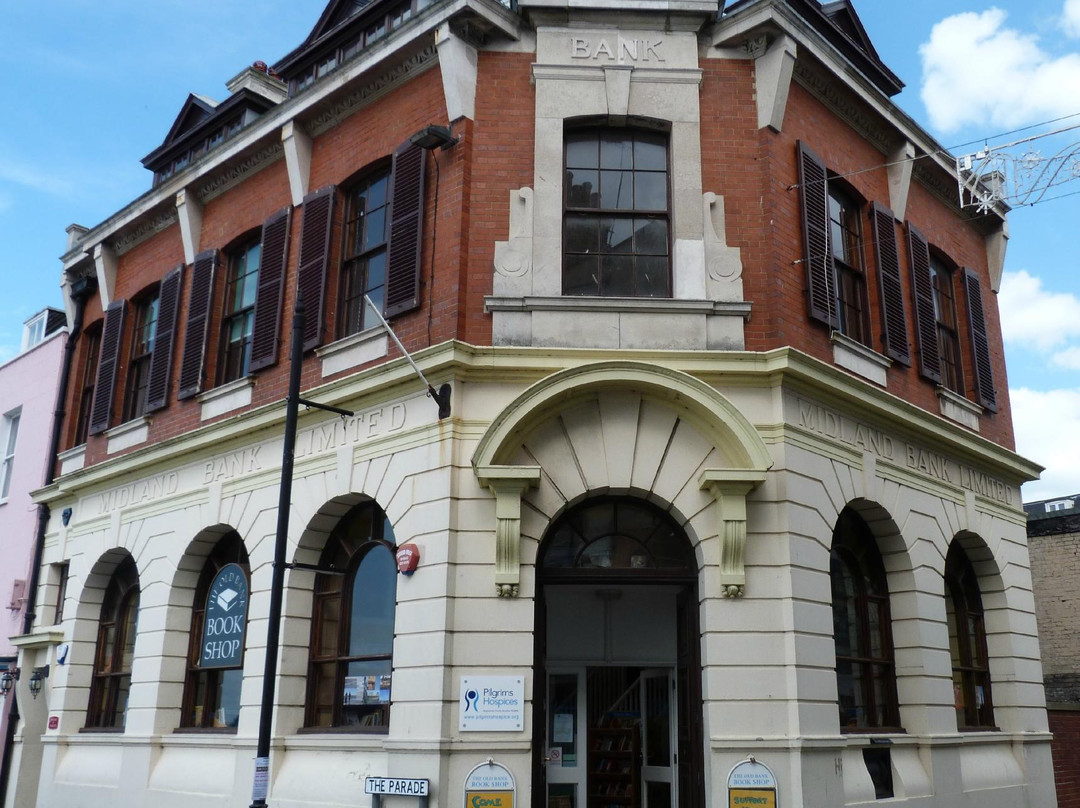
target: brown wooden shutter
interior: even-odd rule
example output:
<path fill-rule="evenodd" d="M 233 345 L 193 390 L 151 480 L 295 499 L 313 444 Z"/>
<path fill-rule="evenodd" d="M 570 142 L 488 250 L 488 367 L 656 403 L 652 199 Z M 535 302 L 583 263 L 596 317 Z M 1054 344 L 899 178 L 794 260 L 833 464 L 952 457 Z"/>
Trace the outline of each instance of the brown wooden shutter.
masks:
<path fill-rule="evenodd" d="M 173 353 L 174 339 L 178 317 L 179 299 L 183 267 L 182 263 L 169 272 L 162 281 L 159 292 L 158 317 L 156 327 L 153 352 L 150 361 L 147 395 L 146 411 L 151 412 L 165 407 L 167 403 Z"/>
<path fill-rule="evenodd" d="M 391 219 L 387 263 L 387 289 L 384 316 L 389 317 L 417 308 L 420 303 L 421 244 L 424 202 L 424 184 L 427 153 L 409 141 L 398 147 L 393 156 L 391 187 Z"/>
<path fill-rule="evenodd" d="M 833 328 L 839 327 L 833 263 L 828 241 L 829 223 L 828 217 L 827 172 L 825 164 L 816 154 L 800 141 L 798 147 L 799 184 L 803 223 L 804 257 L 807 271 L 808 316 Z"/>
<path fill-rule="evenodd" d="M 287 259 L 290 216 L 290 208 L 286 207 L 272 215 L 263 225 L 257 292 L 254 307 L 254 319 L 250 370 L 254 371 L 274 365 L 277 360 L 283 285 Z"/>
<path fill-rule="evenodd" d="M 201 391 L 202 386 L 215 274 L 218 263 L 218 250 L 203 251 L 196 258 L 193 266 L 191 288 L 179 381 L 178 399 L 186 399 L 194 396 Z"/>
<path fill-rule="evenodd" d="M 334 199 L 336 195 L 334 186 L 328 186 L 306 196 L 303 203 L 303 218 L 299 254 L 298 287 L 303 296 L 305 315 L 303 351 L 319 346 L 322 339 L 324 316 L 324 297 L 330 250 Z"/>
<path fill-rule="evenodd" d="M 111 418 L 115 384 L 118 368 L 118 361 L 122 338 L 126 301 L 121 299 L 113 302 L 106 308 L 99 359 L 97 377 L 88 433 L 94 435 L 99 434 L 109 427 Z"/>
<path fill-rule="evenodd" d="M 932 280 L 930 272 L 930 259 L 927 241 L 916 227 L 907 223 L 910 268 L 912 279 L 912 289 L 916 327 L 916 344 L 919 356 L 918 370 L 922 376 L 938 384 L 942 381 L 940 350 L 937 328 L 937 321 Z"/>
<path fill-rule="evenodd" d="M 907 366 L 911 363 L 910 345 L 907 332 L 906 316 L 896 235 L 895 219 L 891 210 L 876 202 L 871 204 L 871 213 L 881 304 L 883 346 L 885 354 L 895 361 Z"/>
<path fill-rule="evenodd" d="M 973 271 L 965 267 L 962 272 L 966 299 L 969 331 L 973 361 L 976 399 L 981 406 L 993 412 L 997 411 L 996 400 L 988 337 L 979 276 Z"/>

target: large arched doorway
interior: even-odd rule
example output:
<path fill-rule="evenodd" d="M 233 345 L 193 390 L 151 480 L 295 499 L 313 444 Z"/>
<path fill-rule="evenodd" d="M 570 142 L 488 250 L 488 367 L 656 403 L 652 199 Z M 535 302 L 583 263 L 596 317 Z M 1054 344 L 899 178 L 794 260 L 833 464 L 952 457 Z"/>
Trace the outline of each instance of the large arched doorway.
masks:
<path fill-rule="evenodd" d="M 640 498 L 607 496 L 588 499 L 564 512 L 548 529 L 537 558 L 536 687 L 534 726 L 534 808 L 698 808 L 703 805 L 703 748 L 696 556 L 684 531 L 669 513 Z"/>

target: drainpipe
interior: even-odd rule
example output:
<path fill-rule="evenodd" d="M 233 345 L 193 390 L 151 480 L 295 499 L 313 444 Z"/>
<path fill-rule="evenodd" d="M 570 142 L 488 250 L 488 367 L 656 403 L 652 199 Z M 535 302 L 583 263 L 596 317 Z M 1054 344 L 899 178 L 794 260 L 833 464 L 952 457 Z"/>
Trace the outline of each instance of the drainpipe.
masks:
<path fill-rule="evenodd" d="M 55 478 L 55 467 L 66 410 L 66 400 L 70 374 L 82 325 L 86 301 L 97 288 L 96 279 L 90 275 L 76 280 L 71 284 L 69 295 L 75 304 L 75 313 L 71 331 L 66 342 L 53 416 L 52 427 L 43 486 L 51 485 Z M 38 506 L 38 518 L 35 544 L 32 557 L 22 635 L 29 634 L 36 616 L 35 608 L 40 577 L 40 568 L 50 511 L 49 506 L 43 503 Z M 7 696 L 12 700 L 10 709 L 2 761 L 0 761 L 0 806 L 5 802 L 8 788 L 15 730 L 19 717 L 15 688 Z"/>

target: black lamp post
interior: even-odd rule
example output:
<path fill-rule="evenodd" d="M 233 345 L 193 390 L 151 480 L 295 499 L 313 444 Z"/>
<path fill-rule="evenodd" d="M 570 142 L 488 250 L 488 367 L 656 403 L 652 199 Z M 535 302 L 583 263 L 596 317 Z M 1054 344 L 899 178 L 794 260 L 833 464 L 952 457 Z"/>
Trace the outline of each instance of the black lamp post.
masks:
<path fill-rule="evenodd" d="M 290 373 L 287 399 L 277 523 L 268 620 L 266 650 L 259 730 L 256 755 L 251 808 L 265 808 L 270 776 L 269 759 L 283 594 L 284 572 L 287 567 L 286 554 L 291 502 L 295 444 L 299 404 L 336 413 L 343 416 L 353 416 L 350 411 L 302 399 L 299 394 L 302 362 L 302 351 L 305 311 L 302 294 L 298 288 L 294 311 L 290 350 Z"/>
<path fill-rule="evenodd" d="M 298 288 L 294 311 L 290 350 L 290 373 L 287 400 L 275 546 L 268 617 L 267 639 L 259 729 L 256 754 L 251 808 L 266 808 L 270 776 L 270 748 L 285 569 L 296 568 L 327 572 L 316 566 L 286 562 L 286 555 L 294 462 L 294 455 L 299 405 L 331 412 L 346 417 L 354 416 L 354 412 L 301 398 L 299 392 L 301 376 L 305 311 L 302 294 Z M 443 383 L 438 391 L 430 384 L 373 303 L 365 296 L 366 301 L 427 388 L 428 395 L 438 404 L 440 420 L 450 416 L 451 386 Z"/>

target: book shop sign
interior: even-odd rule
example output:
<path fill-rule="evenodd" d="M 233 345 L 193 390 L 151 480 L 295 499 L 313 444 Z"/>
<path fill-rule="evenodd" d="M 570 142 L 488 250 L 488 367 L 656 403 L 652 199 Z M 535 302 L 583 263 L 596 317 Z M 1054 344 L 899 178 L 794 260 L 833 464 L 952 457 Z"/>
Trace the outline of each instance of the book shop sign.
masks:
<path fill-rule="evenodd" d="M 219 668 L 240 666 L 242 662 L 248 598 L 248 587 L 246 575 L 239 565 L 232 563 L 224 566 L 215 576 L 211 584 L 205 608 L 203 634 L 199 663 L 201 668 Z"/>
<path fill-rule="evenodd" d="M 516 795 L 516 785 L 513 776 L 506 767 L 489 758 L 486 762 L 474 767 L 467 776 L 464 785 L 464 808 L 514 808 Z"/>
<path fill-rule="evenodd" d="M 727 779 L 728 799 L 728 808 L 778 808 L 777 792 L 777 784 L 775 776 L 769 767 L 757 761 L 752 755 L 731 769 Z"/>

